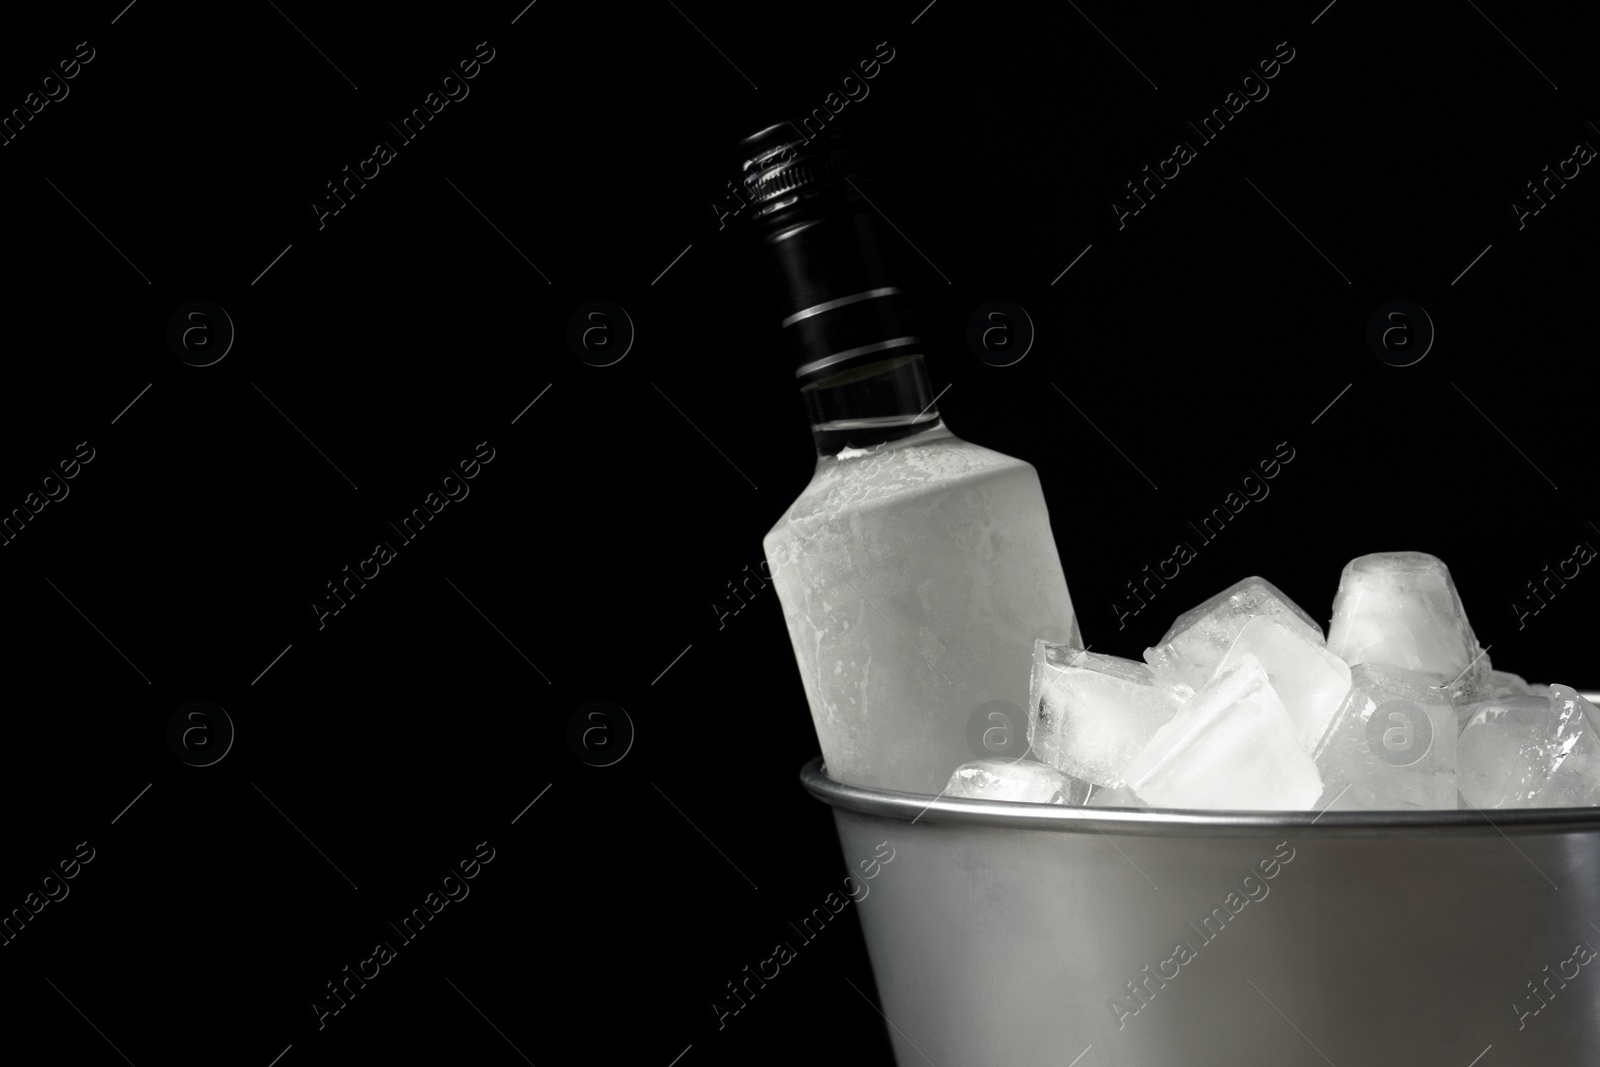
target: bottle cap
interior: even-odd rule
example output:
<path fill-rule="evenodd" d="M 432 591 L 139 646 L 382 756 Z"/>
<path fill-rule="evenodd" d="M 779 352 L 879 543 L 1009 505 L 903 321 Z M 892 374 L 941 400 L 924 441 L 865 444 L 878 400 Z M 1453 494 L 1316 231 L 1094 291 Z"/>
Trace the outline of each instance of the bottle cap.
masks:
<path fill-rule="evenodd" d="M 824 210 L 837 204 L 861 199 L 857 187 L 866 177 L 864 163 L 850 151 L 843 138 L 832 132 L 809 137 L 792 121 L 784 121 L 761 130 L 740 142 L 742 196 L 750 203 L 752 219 L 771 224 L 779 214 L 786 219 L 805 213 L 810 208 Z"/>

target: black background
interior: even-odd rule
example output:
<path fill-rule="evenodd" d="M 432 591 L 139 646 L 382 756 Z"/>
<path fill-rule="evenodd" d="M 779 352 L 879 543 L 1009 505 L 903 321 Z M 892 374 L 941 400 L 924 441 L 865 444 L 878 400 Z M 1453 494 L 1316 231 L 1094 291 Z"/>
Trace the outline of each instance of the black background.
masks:
<path fill-rule="evenodd" d="M 1569 12 L 1452 4 L 1419 13 L 1361 0 L 1295 5 L 877 5 L 536 4 L 312 7 L 115 1 L 8 23 L 0 41 L 0 106 L 9 111 L 84 39 L 96 56 L 0 155 L 7 269 L 2 505 L 9 513 L 80 440 L 96 458 L 0 552 L 5 614 L 4 910 L 82 840 L 97 858 L 0 953 L 6 1039 L 79 1063 L 249 1063 L 330 1063 L 403 1053 L 419 1062 L 888 1062 L 888 1039 L 852 908 L 720 1031 L 708 1002 L 839 884 L 845 868 L 827 809 L 802 793 L 795 773 L 818 750 L 773 592 L 719 622 L 713 600 L 762 557 L 761 538 L 809 478 L 812 448 L 765 284 L 739 231 L 711 210 L 743 134 L 816 105 L 882 40 L 895 55 L 835 122 L 876 165 L 875 203 L 905 236 L 941 411 L 958 434 L 1036 465 L 1085 637 L 1100 651 L 1136 657 L 1178 611 L 1255 572 L 1326 620 L 1341 565 L 1365 551 L 1417 548 L 1444 557 L 1497 667 L 1592 688 L 1595 589 L 1587 568 L 1520 629 L 1509 598 L 1598 532 L 1590 524 L 1595 178 L 1587 166 L 1520 230 L 1509 204 L 1521 184 L 1600 137 L 1589 43 Z M 470 889 L 320 1031 L 308 1003 L 481 840 L 497 851 Z M 310 602 L 483 440 L 496 458 L 399 558 L 320 628 Z M 1295 56 L 1211 145 L 1121 230 L 1108 203 L 1284 40 Z M 1282 441 L 1295 450 L 1265 499 L 1250 505 L 1123 629 L 1110 603 Z M 309 204 L 483 40 L 495 58 L 322 229 Z M 196 697 L 225 706 L 238 734 L 225 761 L 198 769 L 175 759 L 163 732 L 173 708 Z M 994 368 L 965 347 L 967 315 L 994 297 L 1026 307 L 1038 338 L 1020 364 Z M 1363 340 L 1371 310 L 1397 297 L 1426 308 L 1438 338 L 1420 364 L 1386 366 Z M 638 338 L 619 364 L 586 366 L 564 342 L 568 314 L 591 298 L 626 307 Z M 197 297 L 226 307 L 238 334 L 225 360 L 196 369 L 167 348 L 167 316 Z M 591 698 L 624 706 L 638 735 L 616 766 L 586 767 L 567 745 L 568 717 Z"/>

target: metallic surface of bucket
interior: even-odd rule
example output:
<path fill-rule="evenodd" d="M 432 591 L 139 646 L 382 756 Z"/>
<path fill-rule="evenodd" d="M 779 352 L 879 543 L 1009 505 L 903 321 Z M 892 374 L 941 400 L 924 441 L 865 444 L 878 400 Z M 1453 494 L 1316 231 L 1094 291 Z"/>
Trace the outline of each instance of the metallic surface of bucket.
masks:
<path fill-rule="evenodd" d="M 1593 1066 L 1600 1058 L 1600 809 L 1295 813 L 1155 812 L 935 798 L 844 785 L 826 777 L 818 757 L 801 771 L 805 789 L 832 807 L 846 863 L 869 889 L 859 902 L 860 918 L 899 1067 L 1234 1067 L 1245 1065 Z"/>

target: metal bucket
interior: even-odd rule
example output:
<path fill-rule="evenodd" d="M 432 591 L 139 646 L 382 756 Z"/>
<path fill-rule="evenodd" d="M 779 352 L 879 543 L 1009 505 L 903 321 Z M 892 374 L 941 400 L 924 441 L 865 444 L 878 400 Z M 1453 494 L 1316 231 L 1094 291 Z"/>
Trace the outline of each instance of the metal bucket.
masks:
<path fill-rule="evenodd" d="M 1600 809 L 1270 814 L 1085 809 L 931 797 L 849 786 L 827 778 L 818 757 L 801 771 L 809 793 L 832 806 L 846 862 L 864 887 L 859 914 L 899 1067 L 1248 1067 L 1256 1065 L 1504 1067 L 1600 1065 Z"/>

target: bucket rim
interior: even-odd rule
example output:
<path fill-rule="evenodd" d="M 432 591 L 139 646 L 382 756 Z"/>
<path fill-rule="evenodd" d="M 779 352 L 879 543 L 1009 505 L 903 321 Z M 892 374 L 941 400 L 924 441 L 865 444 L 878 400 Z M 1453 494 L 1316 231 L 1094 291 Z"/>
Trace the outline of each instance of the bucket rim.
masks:
<path fill-rule="evenodd" d="M 847 784 L 827 777 L 820 754 L 805 764 L 800 773 L 801 784 L 812 797 L 837 809 L 909 822 L 1050 832 L 1111 834 L 1153 837 L 1280 837 L 1291 833 L 1296 836 L 1388 838 L 1502 836 L 1600 831 L 1600 807 L 1497 809 L 1492 815 L 1479 809 L 1454 809 L 1377 812 L 1364 811 L 1288 812 L 1094 808 L 923 795 Z"/>

